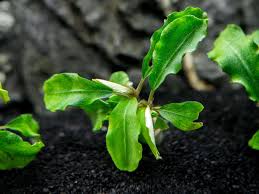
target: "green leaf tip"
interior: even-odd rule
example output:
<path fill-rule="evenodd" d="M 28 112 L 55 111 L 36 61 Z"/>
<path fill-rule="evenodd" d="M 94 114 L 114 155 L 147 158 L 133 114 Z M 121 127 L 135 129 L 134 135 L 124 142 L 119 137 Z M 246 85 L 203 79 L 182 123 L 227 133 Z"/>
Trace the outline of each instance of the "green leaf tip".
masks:
<path fill-rule="evenodd" d="M 256 43 L 257 39 L 246 36 L 240 27 L 236 25 L 228 25 L 225 30 L 221 32 L 214 44 L 214 47 L 212 51 L 208 53 L 209 58 L 217 63 L 221 67 L 224 72 L 228 74 L 233 82 L 239 83 L 244 86 L 251 100 L 259 102 L 259 61 L 258 46 Z"/>
<path fill-rule="evenodd" d="M 5 90 L 2 88 L 2 84 L 0 82 L 0 97 L 3 101 L 4 103 L 8 103 L 10 100 L 10 98 L 7 90 Z"/>
<path fill-rule="evenodd" d="M 44 144 L 41 140 L 39 133 L 38 134 L 39 127 L 38 123 L 33 119 L 31 115 L 27 114 L 19 116 L 8 123 L 4 126 L 1 127 L 0 134 L 0 170 L 7 170 L 15 168 L 23 168 L 29 164 L 33 160 L 37 157 L 36 156 L 44 146 Z M 32 144 L 22 139 L 19 134 L 30 139 L 33 143 Z M 16 133 L 13 132 L 18 132 Z"/>
<path fill-rule="evenodd" d="M 250 147 L 256 150 L 259 150 L 259 130 L 258 130 L 249 141 L 248 144 Z"/>

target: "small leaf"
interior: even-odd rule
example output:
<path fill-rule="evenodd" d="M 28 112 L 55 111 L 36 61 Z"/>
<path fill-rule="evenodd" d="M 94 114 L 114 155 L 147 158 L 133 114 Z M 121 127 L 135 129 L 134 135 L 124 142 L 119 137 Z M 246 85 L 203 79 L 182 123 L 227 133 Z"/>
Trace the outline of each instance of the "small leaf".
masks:
<path fill-rule="evenodd" d="M 87 114 L 90 118 L 93 125 L 93 131 L 96 132 L 100 130 L 103 126 L 103 122 L 108 119 L 108 116 L 111 110 L 111 106 L 107 103 L 101 100 L 97 100 L 91 104 L 84 106 L 81 107 Z"/>
<path fill-rule="evenodd" d="M 152 90 L 156 90 L 161 84 L 164 80 L 168 74 L 176 74 L 181 70 L 182 66 L 181 64 L 184 54 L 194 51 L 200 41 L 206 36 L 207 32 L 207 19 L 200 19 L 194 16 L 189 15 L 187 16 L 181 17 L 168 24 L 162 32 L 159 42 L 156 44 L 153 55 L 153 68 L 149 81 Z"/>
<path fill-rule="evenodd" d="M 259 131 L 257 131 L 249 141 L 249 143 L 248 143 L 250 147 L 256 150 L 259 150 Z"/>
<path fill-rule="evenodd" d="M 153 124 L 153 120 L 151 114 L 151 112 L 149 106 L 145 107 L 143 107 L 139 108 L 138 112 L 138 116 L 141 126 L 141 135 L 144 139 L 145 141 L 149 146 L 156 159 L 161 159 L 159 152 L 156 146 L 154 130 Z"/>
<path fill-rule="evenodd" d="M 130 81 L 128 76 L 126 72 L 122 71 L 117 71 L 119 72 L 114 72 L 111 76 L 109 80 L 109 81 L 119 84 L 124 85 L 128 85 Z"/>
<path fill-rule="evenodd" d="M 113 92 L 119 95 L 126 96 L 124 97 L 129 97 L 133 95 L 134 95 L 134 89 L 130 87 L 124 86 L 123 85 L 112 82 L 106 80 L 100 79 L 93 79 L 94 82 L 103 84 L 104 86 L 108 87 L 113 90 Z"/>
<path fill-rule="evenodd" d="M 113 111 L 111 113 L 109 117 L 109 126 L 108 131 L 106 137 L 106 143 L 110 156 L 118 169 L 131 172 L 137 169 L 140 160 L 142 157 L 142 145 L 138 142 L 138 138 L 140 133 L 140 124 L 137 118 L 137 111 L 138 103 L 136 98 L 125 98 L 120 101 Z"/>
<path fill-rule="evenodd" d="M 228 25 L 226 29 L 222 32 L 215 42 L 214 45 L 214 49 L 208 54 L 209 58 L 218 63 L 218 64 L 223 70 L 225 72 L 229 75 L 233 82 L 239 83 L 243 85 L 248 93 L 251 100 L 255 101 L 259 101 L 259 61 L 258 46 L 254 42 L 254 41 L 247 37 L 244 33 L 241 28 L 235 25 Z"/>
<path fill-rule="evenodd" d="M 156 121 L 154 125 L 155 130 L 156 129 L 161 129 L 159 130 L 163 131 L 169 128 L 168 123 L 167 125 L 167 120 L 166 122 L 163 118 L 159 117 L 156 117 Z"/>
<path fill-rule="evenodd" d="M 259 47 L 259 30 L 258 30 L 254 32 L 248 37 L 252 39 L 250 40 L 253 40 L 255 44 Z"/>
<path fill-rule="evenodd" d="M 2 88 L 2 84 L 0 82 L 0 98 L 4 101 L 2 102 L 6 103 L 10 101 L 10 98 L 7 90 L 5 90 Z"/>
<path fill-rule="evenodd" d="M 150 42 L 150 48 L 148 52 L 144 58 L 142 65 L 142 78 L 144 79 L 149 76 L 152 70 L 152 66 L 151 62 L 156 45 L 159 41 L 161 37 L 161 35 L 163 31 L 170 23 L 179 18 L 186 16 L 194 16 L 200 19 L 206 19 L 207 17 L 206 13 L 204 12 L 200 9 L 198 8 L 188 7 L 184 10 L 179 12 L 172 12 L 167 18 L 164 22 L 164 24 L 162 27 L 155 31 L 151 38 Z"/>
<path fill-rule="evenodd" d="M 52 111 L 61 110 L 65 110 L 67 106 L 77 106 L 90 104 L 94 102 L 95 100 L 100 99 L 106 98 L 112 95 L 112 90 L 108 87 L 102 84 L 85 79 L 74 73 L 65 73 L 61 74 L 57 74 L 53 76 L 48 80 L 44 84 L 44 101 L 48 110 Z"/>
<path fill-rule="evenodd" d="M 12 120 L 3 127 L 16 131 L 20 132 L 23 136 L 28 137 L 38 137 L 41 135 L 37 132 L 39 132 L 39 124 L 33 118 L 31 114 L 23 114 Z"/>
<path fill-rule="evenodd" d="M 177 128 L 184 131 L 188 131 L 197 129 L 203 126 L 203 122 L 192 122 L 198 119 L 199 115 L 199 113 L 204 109 L 203 105 L 197 102 L 193 101 L 188 101 L 190 102 L 176 103 L 172 103 L 162 106 L 159 111 L 160 115 L 164 118 L 169 121 Z"/>
<path fill-rule="evenodd" d="M 22 168 L 29 164 L 32 160 L 34 160 L 37 154 L 44 146 L 44 145 L 41 141 L 37 142 L 32 145 L 27 142 L 23 141 L 19 136 L 13 133 L 8 131 L 0 130 L 0 170 L 6 170 L 14 168 Z"/>

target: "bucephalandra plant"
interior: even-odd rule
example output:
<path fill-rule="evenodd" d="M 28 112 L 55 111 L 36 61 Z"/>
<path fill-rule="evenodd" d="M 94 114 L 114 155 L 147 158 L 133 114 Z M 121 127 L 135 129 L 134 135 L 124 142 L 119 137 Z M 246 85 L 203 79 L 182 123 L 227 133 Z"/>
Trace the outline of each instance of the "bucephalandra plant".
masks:
<path fill-rule="evenodd" d="M 0 170 L 6 170 L 14 168 L 22 168 L 29 164 L 35 158 L 37 154 L 44 146 L 43 142 L 41 140 L 39 132 L 39 127 L 38 123 L 34 120 L 30 114 L 23 114 L 12 120 L 6 124 L 0 127 Z M 6 104 L 10 99 L 7 91 L 3 89 L 0 83 L 0 97 Z"/>
<path fill-rule="evenodd" d="M 172 123 L 175 127 L 184 131 L 196 130 L 204 125 L 200 122 L 194 122 L 198 117 L 203 108 L 202 104 L 192 101 L 180 103 L 172 103 L 160 106 L 154 105 L 153 102 L 155 92 L 163 82 L 168 74 L 177 74 L 182 68 L 182 58 L 186 53 L 194 51 L 199 42 L 206 36 L 208 23 L 207 14 L 198 8 L 188 7 L 184 11 L 171 13 L 164 22 L 164 25 L 152 34 L 150 48 L 143 61 L 142 68 L 142 78 L 137 88 L 133 88 L 128 76 L 125 72 L 117 72 L 112 74 L 109 81 L 98 79 L 89 80 L 81 77 L 77 74 L 73 73 L 66 73 L 56 74 L 44 83 L 44 99 L 46 107 L 51 111 L 64 110 L 69 106 L 73 106 L 81 108 L 88 114 L 93 124 L 93 131 L 99 131 L 102 127 L 104 121 L 108 121 L 108 129 L 106 137 L 106 143 L 108 151 L 117 168 L 126 171 L 133 171 L 137 168 L 142 156 L 142 143 L 146 143 L 150 148 L 156 159 L 160 159 L 161 157 L 156 145 L 156 135 L 161 132 L 168 129 L 168 122 Z M 148 80 L 151 89 L 150 94 L 148 99 L 139 99 L 139 95 L 146 80 Z"/>
<path fill-rule="evenodd" d="M 240 27 L 235 25 L 228 25 L 224 31 L 220 35 L 217 39 L 214 44 L 214 48 L 208 55 L 213 61 L 217 62 L 222 69 L 229 75 L 232 81 L 243 85 L 252 101 L 259 102 L 259 31 L 256 31 L 250 35 L 246 36 Z M 249 142 L 249 146 L 254 149 L 259 150 L 259 130 L 254 135 Z"/>

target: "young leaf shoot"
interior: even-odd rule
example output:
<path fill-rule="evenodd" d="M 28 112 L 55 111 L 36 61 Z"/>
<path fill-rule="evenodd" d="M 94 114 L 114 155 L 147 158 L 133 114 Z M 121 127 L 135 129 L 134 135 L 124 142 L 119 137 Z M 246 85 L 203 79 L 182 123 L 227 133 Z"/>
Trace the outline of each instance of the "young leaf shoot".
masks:
<path fill-rule="evenodd" d="M 250 99 L 256 102 L 259 102 L 259 39 L 259 30 L 247 36 L 245 34 L 239 26 L 233 25 L 228 25 L 225 30 L 221 33 L 217 39 L 214 44 L 214 48 L 208 55 L 213 61 L 217 62 L 224 72 L 228 74 L 233 82 L 243 85 L 246 90 L 248 94 Z M 252 138 L 249 142 L 249 146 L 255 149 L 259 150 L 259 144 L 258 131 Z"/>
<path fill-rule="evenodd" d="M 194 51 L 201 40 L 206 36 L 208 21 L 207 14 L 199 8 L 188 7 L 183 11 L 171 13 L 165 21 L 163 26 L 152 34 L 150 48 L 143 60 L 142 67 L 142 78 L 136 89 L 134 88 L 127 74 L 121 71 L 113 73 L 109 80 L 96 79 L 90 80 L 83 78 L 76 74 L 72 73 L 68 73 L 56 74 L 44 83 L 44 101 L 47 109 L 51 111 L 65 110 L 69 106 L 79 107 L 85 111 L 89 116 L 93 124 L 93 131 L 97 131 L 101 129 L 104 121 L 108 121 L 108 130 L 106 136 L 106 143 L 108 151 L 114 163 L 118 169 L 131 172 L 136 170 L 142 157 L 142 144 L 147 144 L 156 159 L 161 159 L 156 143 L 156 136 L 169 128 L 168 123 L 170 123 L 177 128 L 184 131 L 194 130 L 202 127 L 202 122 L 195 122 L 203 108 L 201 104 L 197 102 L 173 103 L 161 106 L 154 106 L 153 101 L 155 92 L 169 74 L 177 74 L 182 68 L 182 59 L 185 54 Z M 139 95 L 143 87 L 146 80 L 148 80 L 151 90 L 148 100 L 140 99 Z"/>

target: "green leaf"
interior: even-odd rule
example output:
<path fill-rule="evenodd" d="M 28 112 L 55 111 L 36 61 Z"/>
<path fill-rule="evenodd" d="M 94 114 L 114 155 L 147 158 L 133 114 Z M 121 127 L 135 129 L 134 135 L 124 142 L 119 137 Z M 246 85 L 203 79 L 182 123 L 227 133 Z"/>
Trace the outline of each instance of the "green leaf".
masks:
<path fill-rule="evenodd" d="M 254 41 L 247 37 L 244 33 L 241 28 L 235 25 L 228 25 L 226 29 L 222 32 L 215 42 L 214 45 L 214 49 L 208 54 L 209 58 L 218 63 L 221 68 L 231 77 L 232 81 L 238 83 L 242 84 L 245 88 L 249 95 L 251 100 L 255 101 L 259 101 L 259 61 L 258 46 L 254 42 Z"/>
<path fill-rule="evenodd" d="M 156 159 L 161 159 L 159 152 L 156 146 L 154 129 L 153 124 L 153 120 L 151 114 L 151 112 L 149 106 L 145 107 L 143 107 L 139 108 L 138 112 L 138 116 L 141 126 L 141 134 L 145 141 L 149 146 Z"/>
<path fill-rule="evenodd" d="M 159 130 L 163 131 L 169 128 L 168 123 L 167 125 L 167 120 L 166 122 L 163 118 L 159 117 L 156 117 L 156 121 L 154 125 L 155 130 L 156 129 L 161 129 Z"/>
<path fill-rule="evenodd" d="M 168 24 L 162 32 L 159 42 L 156 44 L 153 55 L 153 68 L 149 81 L 152 90 L 156 90 L 161 84 L 163 82 L 167 75 L 172 73 L 175 74 L 181 70 L 182 66 L 181 61 L 182 63 L 182 57 L 187 53 L 194 51 L 200 41 L 206 36 L 207 32 L 207 19 L 200 19 L 194 16 L 189 15 L 187 16 L 181 17 Z"/>
<path fill-rule="evenodd" d="M 31 114 L 23 114 L 12 120 L 3 127 L 16 131 L 20 132 L 23 136 L 28 137 L 38 137 L 41 135 L 37 132 L 39 132 L 39 124 L 33 118 Z"/>
<path fill-rule="evenodd" d="M 124 85 L 128 85 L 128 84 L 130 81 L 128 76 L 126 72 L 122 71 L 117 71 L 119 72 L 114 72 L 111 76 L 109 80 L 109 81 L 119 84 Z"/>
<path fill-rule="evenodd" d="M 2 88 L 2 84 L 0 82 L 0 98 L 4 101 L 2 102 L 6 103 L 10 101 L 10 98 L 7 90 L 5 90 Z"/>
<path fill-rule="evenodd" d="M 142 157 L 142 147 L 138 140 L 139 135 L 141 130 L 140 128 L 140 124 L 137 117 L 137 112 L 138 102 L 136 98 L 125 98 L 120 101 L 113 111 L 111 113 L 109 117 L 109 126 L 106 138 L 106 143 L 108 151 L 112 158 L 115 164 L 118 169 L 131 172 L 135 170 L 138 166 L 139 162 Z"/>
<path fill-rule="evenodd" d="M 259 46 L 259 30 L 258 30 L 254 32 L 248 37 L 252 39 L 250 40 L 253 40 L 256 45 L 257 43 L 258 48 Z"/>
<path fill-rule="evenodd" d="M 74 73 L 65 73 L 61 74 L 57 74 L 53 76 L 48 80 L 44 84 L 44 101 L 47 108 L 51 111 L 61 110 L 65 110 L 67 106 L 77 106 L 90 104 L 94 102 L 95 100 L 100 99 L 106 98 L 112 95 L 112 89 L 99 83 L 85 79 Z"/>
<path fill-rule="evenodd" d="M 179 18 L 190 15 L 202 19 L 206 19 L 207 16 L 205 12 L 198 8 L 188 7 L 184 10 L 179 12 L 174 12 L 169 15 L 168 16 L 164 23 L 164 24 L 162 27 L 155 31 L 151 38 L 150 42 L 150 48 L 148 52 L 144 58 L 142 65 L 142 75 L 143 79 L 144 79 L 149 76 L 152 70 L 152 66 L 151 62 L 156 45 L 159 41 L 162 33 L 163 31 L 170 23 Z"/>
<path fill-rule="evenodd" d="M 169 121 L 177 128 L 184 131 L 188 131 L 197 129 L 203 126 L 203 122 L 192 122 L 198 119 L 199 115 L 199 113 L 204 109 L 203 105 L 198 102 L 192 101 L 187 101 L 189 102 L 177 103 L 172 103 L 162 106 L 159 111 L 160 115 L 165 119 Z"/>
<path fill-rule="evenodd" d="M 84 110 L 90 118 L 93 125 L 93 131 L 96 132 L 100 130 L 103 126 L 103 122 L 106 120 L 108 120 L 109 113 L 111 112 L 111 107 L 108 103 L 101 100 L 97 100 L 91 104 L 84 106 L 80 107 L 84 109 Z"/>
<path fill-rule="evenodd" d="M 14 168 L 22 168 L 29 164 L 31 161 L 35 159 L 36 155 L 44 146 L 44 144 L 40 141 L 33 144 L 32 145 L 27 142 L 23 141 L 19 136 L 13 133 L 8 131 L 0 130 L 0 170 L 6 170 Z"/>
<path fill-rule="evenodd" d="M 257 131 L 249 141 L 249 143 L 248 143 L 250 147 L 256 150 L 259 150 L 259 131 Z"/>

